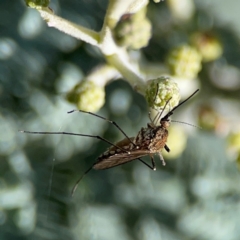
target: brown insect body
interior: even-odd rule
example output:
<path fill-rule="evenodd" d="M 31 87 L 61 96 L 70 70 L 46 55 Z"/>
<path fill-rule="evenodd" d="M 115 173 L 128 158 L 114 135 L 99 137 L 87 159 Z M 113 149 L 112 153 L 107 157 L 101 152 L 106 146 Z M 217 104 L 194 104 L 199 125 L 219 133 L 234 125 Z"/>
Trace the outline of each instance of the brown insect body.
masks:
<path fill-rule="evenodd" d="M 147 123 L 147 127 L 141 129 L 138 133 L 136 137 L 129 138 L 123 130 L 114 122 L 98 115 L 90 112 L 86 112 L 81 110 L 73 110 L 67 113 L 72 113 L 77 111 L 89 114 L 102 119 L 109 122 L 121 131 L 126 138 L 114 144 L 100 136 L 84 134 L 73 133 L 67 132 L 36 132 L 21 130 L 20 132 L 24 133 L 35 134 L 56 134 L 76 136 L 87 137 L 99 139 L 111 145 L 103 154 L 99 156 L 96 162 L 79 178 L 74 187 L 72 191 L 72 195 L 73 195 L 79 183 L 84 176 L 92 169 L 96 169 L 98 170 L 111 168 L 132 161 L 136 159 L 138 160 L 153 170 L 156 170 L 155 163 L 153 157 L 157 152 L 164 166 L 165 164 L 161 151 L 164 149 L 169 152 L 170 150 L 166 144 L 168 136 L 168 132 L 167 128 L 169 127 L 170 123 L 169 117 L 173 114 L 174 110 L 180 106 L 184 103 L 200 90 L 196 90 L 196 91 L 166 114 L 165 116 L 161 118 L 162 113 L 167 105 L 171 99 L 167 101 L 162 112 L 157 114 L 153 120 L 151 119 L 151 123 Z M 150 156 L 152 165 L 150 165 L 140 158 L 146 156 Z M 160 121 L 160 125 L 156 124 Z"/>
<path fill-rule="evenodd" d="M 130 139 L 126 138 L 114 144 L 120 148 L 112 146 L 106 150 L 103 154 L 98 157 L 97 162 L 93 166 L 93 168 L 98 170 L 111 168 L 120 165 L 151 154 L 160 153 L 165 146 L 167 141 L 168 133 L 167 129 L 170 125 L 168 120 L 162 120 L 160 126 L 156 126 L 152 123 L 148 123 L 147 127 L 140 130 L 136 137 L 131 137 Z"/>

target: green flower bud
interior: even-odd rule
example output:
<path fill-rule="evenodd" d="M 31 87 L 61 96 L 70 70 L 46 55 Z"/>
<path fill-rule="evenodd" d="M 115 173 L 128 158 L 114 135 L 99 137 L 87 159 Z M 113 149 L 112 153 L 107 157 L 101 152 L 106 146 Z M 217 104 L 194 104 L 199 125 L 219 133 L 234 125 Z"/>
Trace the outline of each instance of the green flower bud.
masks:
<path fill-rule="evenodd" d="M 70 102 L 76 104 L 79 109 L 82 110 L 92 112 L 96 112 L 104 105 L 105 101 L 105 90 L 103 87 L 97 86 L 94 82 L 86 80 L 83 80 L 83 81 L 76 85 L 67 95 L 66 99 Z"/>
<path fill-rule="evenodd" d="M 204 62 L 216 60 L 218 58 L 222 55 L 223 49 L 221 44 L 217 37 L 216 37 L 213 35 L 206 33 L 202 33 L 198 32 L 200 33 L 196 33 L 191 36 L 191 42 L 198 50 L 202 56 Z"/>
<path fill-rule="evenodd" d="M 41 9 L 43 7 L 48 7 L 48 6 L 50 2 L 50 0 L 25 0 L 27 6 L 33 8 L 37 9 Z"/>
<path fill-rule="evenodd" d="M 151 37 L 151 25 L 150 21 L 146 18 L 145 14 L 145 7 L 144 9 L 134 14 L 128 14 L 124 15 L 118 23 L 113 31 L 114 31 L 114 37 L 116 42 L 119 46 L 123 46 L 127 48 L 135 49 L 139 49 L 148 45 L 149 40 Z"/>
<path fill-rule="evenodd" d="M 160 111 L 163 109 L 167 102 L 169 100 L 168 104 L 167 109 L 171 109 L 176 106 L 178 105 L 180 98 L 180 94 L 179 89 L 177 84 L 168 78 L 166 77 L 161 77 L 156 79 L 148 81 L 145 93 L 145 97 L 148 104 L 150 108 L 154 108 L 155 110 Z"/>
<path fill-rule="evenodd" d="M 168 56 L 167 61 L 171 74 L 181 78 L 192 79 L 196 78 L 198 74 L 201 69 L 201 62 L 202 58 L 200 53 L 193 47 L 187 45 L 183 45 L 172 50 Z"/>

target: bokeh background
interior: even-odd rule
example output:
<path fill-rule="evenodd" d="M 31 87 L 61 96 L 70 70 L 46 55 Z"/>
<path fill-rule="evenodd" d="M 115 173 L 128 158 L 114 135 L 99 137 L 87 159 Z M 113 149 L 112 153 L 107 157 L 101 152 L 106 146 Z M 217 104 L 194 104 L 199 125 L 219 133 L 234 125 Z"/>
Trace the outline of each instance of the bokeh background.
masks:
<path fill-rule="evenodd" d="M 237 161 L 239 141 L 231 141 L 231 136 L 240 132 L 240 44 L 239 13 L 240 5 L 238 0 L 225 1 L 221 0 L 193 2 L 196 9 L 192 18 L 184 22 L 175 20 L 167 1 L 158 4 L 151 2 L 148 8 L 148 16 L 153 25 L 153 36 L 148 46 L 141 50 L 143 57 L 152 64 L 164 63 L 167 54 L 177 42 L 184 43 L 191 33 L 197 31 L 209 31 L 215 33 L 222 45 L 223 53 L 217 60 L 204 63 L 196 81 L 201 90 L 199 94 L 173 114 L 173 119 L 201 126 L 202 130 L 172 122 L 183 130 L 173 132 L 171 149 L 180 144 L 183 148 L 178 157 L 169 159 L 166 153 L 167 166 L 163 167 L 156 157 L 157 171 L 153 172 L 137 161 L 105 171 L 91 171 L 82 181 L 73 198 L 69 195 L 75 182 L 82 174 L 109 145 L 94 139 L 69 136 L 30 135 L 19 133 L 19 129 L 35 131 L 66 131 L 104 136 L 114 143 L 123 137 L 119 131 L 105 121 L 79 113 L 67 114 L 67 111 L 77 108 L 65 100 L 66 93 L 95 67 L 105 62 L 100 53 L 93 47 L 46 26 L 36 11 L 26 7 L 23 1 L 13 1 L 1 0 L 0 7 L 0 239 L 12 240 L 29 239 L 59 239 L 134 240 L 174 240 L 179 239 L 210 240 L 240 240 L 240 178 Z M 126 81 L 119 80 L 109 83 L 106 87 L 106 103 L 98 113 L 117 122 L 129 136 L 134 136 L 148 121 L 148 109 L 144 98 L 134 91 Z M 95 30 L 101 29 L 108 1 L 80 0 L 51 0 L 51 8 L 60 16 Z"/>

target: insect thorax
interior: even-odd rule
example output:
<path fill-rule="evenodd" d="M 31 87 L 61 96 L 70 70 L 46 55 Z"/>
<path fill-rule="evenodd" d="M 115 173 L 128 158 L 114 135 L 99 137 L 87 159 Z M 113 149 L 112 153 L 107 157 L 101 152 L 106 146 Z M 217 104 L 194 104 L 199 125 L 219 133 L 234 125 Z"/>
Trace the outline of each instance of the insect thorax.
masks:
<path fill-rule="evenodd" d="M 140 147 L 138 148 L 141 149 L 147 149 L 152 153 L 158 152 L 162 150 L 166 143 L 168 135 L 168 130 L 161 125 L 162 126 L 154 126 L 148 125 L 148 127 L 146 128 L 142 128 L 135 139 L 134 140 L 135 144 Z"/>

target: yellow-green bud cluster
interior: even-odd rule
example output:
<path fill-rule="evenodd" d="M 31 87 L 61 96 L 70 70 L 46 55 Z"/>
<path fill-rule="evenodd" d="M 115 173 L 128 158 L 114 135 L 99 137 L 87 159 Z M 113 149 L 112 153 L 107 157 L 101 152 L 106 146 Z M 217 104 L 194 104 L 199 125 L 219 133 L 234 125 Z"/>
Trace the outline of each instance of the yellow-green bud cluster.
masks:
<path fill-rule="evenodd" d="M 201 62 L 202 58 L 201 55 L 197 50 L 197 49 L 188 45 L 182 45 L 172 50 L 168 56 L 167 61 L 171 74 L 177 77 L 185 78 L 188 79 L 192 79 L 196 78 L 198 74 L 201 69 Z"/>
<path fill-rule="evenodd" d="M 67 95 L 67 100 L 72 103 L 76 104 L 79 109 L 85 111 L 96 112 L 104 105 L 105 101 L 105 89 L 95 84 L 94 82 L 86 80 L 83 80 L 83 81 L 76 85 Z"/>
<path fill-rule="evenodd" d="M 48 6 L 50 2 L 50 0 L 25 0 L 27 6 L 33 8 L 37 9 L 41 9 L 43 7 L 48 7 Z"/>
<path fill-rule="evenodd" d="M 204 62 L 205 61 L 206 62 L 215 60 L 221 56 L 223 51 L 222 45 L 217 37 L 211 34 L 205 33 L 201 33 L 200 32 L 193 34 L 191 37 L 191 41 L 192 45 L 196 47 L 202 56 Z"/>
<path fill-rule="evenodd" d="M 146 14 L 146 8 L 142 8 L 140 11 L 134 14 L 129 14 L 123 15 L 119 22 L 117 24 L 114 30 L 114 37 L 116 42 L 119 46 L 123 46 L 127 48 L 135 49 L 139 49 L 148 45 L 149 40 L 151 37 L 151 22 L 147 19 Z"/>
<path fill-rule="evenodd" d="M 180 95 L 178 85 L 167 77 L 161 77 L 156 79 L 150 80 L 148 81 L 147 86 L 145 93 L 145 97 L 147 102 L 149 106 L 150 107 L 158 111 L 161 111 L 164 107 L 168 101 L 167 109 L 171 109 L 177 105 L 178 105 L 180 99 Z"/>

